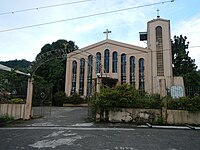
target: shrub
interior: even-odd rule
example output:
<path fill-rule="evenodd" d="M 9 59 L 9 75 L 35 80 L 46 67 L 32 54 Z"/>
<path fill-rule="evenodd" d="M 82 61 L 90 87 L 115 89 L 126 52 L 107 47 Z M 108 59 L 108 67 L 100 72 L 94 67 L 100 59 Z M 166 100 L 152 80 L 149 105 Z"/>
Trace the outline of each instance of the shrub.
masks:
<path fill-rule="evenodd" d="M 5 115 L 1 115 L 0 118 L 0 123 L 4 123 L 8 121 L 14 120 L 14 118 L 9 116 L 8 114 L 3 114 Z"/>
<path fill-rule="evenodd" d="M 14 98 L 10 100 L 10 103 L 18 104 L 22 104 L 25 103 L 25 100 L 20 98 Z"/>
<path fill-rule="evenodd" d="M 54 101 L 55 104 L 53 105 L 58 106 L 63 106 L 63 102 L 65 101 L 66 97 L 66 96 L 65 92 L 60 91 L 56 93 L 55 93 L 53 97 Z"/>
<path fill-rule="evenodd" d="M 96 97 L 93 97 L 92 103 L 94 104 L 92 106 L 97 108 L 104 109 L 108 109 L 116 107 L 131 108 L 161 108 L 161 102 L 160 95 L 156 94 L 150 95 L 140 90 L 136 90 L 132 85 L 124 84 L 123 85 L 119 85 L 115 87 L 111 88 L 107 87 L 102 87 L 100 93 L 97 93 Z"/>
<path fill-rule="evenodd" d="M 76 93 L 75 94 L 70 96 L 66 97 L 65 98 L 63 102 L 63 103 L 70 104 L 82 104 L 87 102 L 85 98 L 80 95 Z"/>
<path fill-rule="evenodd" d="M 177 110 L 182 110 L 195 111 L 199 111 L 200 109 L 200 96 L 191 98 L 185 97 L 183 97 L 175 99 L 172 99 L 168 100 L 168 109 Z"/>

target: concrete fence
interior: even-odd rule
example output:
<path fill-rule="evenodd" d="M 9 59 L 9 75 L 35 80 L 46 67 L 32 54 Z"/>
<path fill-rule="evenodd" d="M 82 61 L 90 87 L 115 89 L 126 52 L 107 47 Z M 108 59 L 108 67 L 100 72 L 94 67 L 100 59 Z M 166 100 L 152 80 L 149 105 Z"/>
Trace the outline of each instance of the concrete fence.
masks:
<path fill-rule="evenodd" d="M 147 123 L 161 123 L 163 120 L 162 115 L 162 111 L 159 109 L 144 109 L 126 108 L 116 108 L 106 112 L 105 111 L 101 112 L 98 112 L 96 115 L 96 121 L 107 121 L 115 123 L 116 122 L 136 123 L 140 124 Z M 167 110 L 167 118 L 166 123 L 169 124 L 191 124 L 200 125 L 200 111 L 192 112 L 194 111 L 176 110 Z"/>
<path fill-rule="evenodd" d="M 15 119 L 24 119 L 25 111 L 25 104 L 0 104 L 0 116 L 3 115 L 8 115 L 14 118 Z"/>

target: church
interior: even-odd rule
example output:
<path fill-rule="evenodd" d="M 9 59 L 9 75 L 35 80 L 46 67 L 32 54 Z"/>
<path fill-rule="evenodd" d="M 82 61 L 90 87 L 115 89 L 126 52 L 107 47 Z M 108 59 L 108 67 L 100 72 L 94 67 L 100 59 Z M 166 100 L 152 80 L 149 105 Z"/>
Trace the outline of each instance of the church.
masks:
<path fill-rule="evenodd" d="M 170 21 L 160 18 L 158 15 L 157 18 L 147 22 L 147 32 L 140 32 L 140 40 L 143 40 L 147 41 L 147 47 L 145 48 L 108 39 L 108 35 L 111 31 L 107 29 L 104 33 L 106 34 L 106 40 L 101 41 L 85 47 L 79 50 L 69 53 L 66 63 L 66 76 L 65 91 L 67 96 L 77 93 L 84 96 L 90 96 L 93 92 L 97 85 L 98 79 L 104 79 L 104 82 L 109 81 L 116 82 L 116 84 L 121 84 L 125 83 L 132 84 L 137 89 L 144 90 L 149 93 L 160 93 L 160 80 L 164 79 L 167 88 L 169 89 L 173 86 L 184 87 L 183 77 L 173 77 L 172 66 L 171 32 L 170 31 Z"/>

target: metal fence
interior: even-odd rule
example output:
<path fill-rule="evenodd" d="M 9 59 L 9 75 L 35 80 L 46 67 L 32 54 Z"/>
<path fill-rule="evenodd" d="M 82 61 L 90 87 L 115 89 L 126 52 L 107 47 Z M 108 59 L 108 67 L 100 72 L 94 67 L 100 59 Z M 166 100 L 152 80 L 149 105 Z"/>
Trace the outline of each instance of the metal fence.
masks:
<path fill-rule="evenodd" d="M 200 86 L 192 86 L 190 87 L 185 87 L 185 94 L 187 97 L 191 97 L 200 96 Z"/>
<path fill-rule="evenodd" d="M 186 97 L 190 97 L 190 98 L 198 96 L 200 96 L 200 87 L 196 86 L 197 87 L 193 86 L 187 87 L 175 86 L 173 86 L 169 88 L 168 91 L 168 95 L 172 97 L 173 98 Z"/>

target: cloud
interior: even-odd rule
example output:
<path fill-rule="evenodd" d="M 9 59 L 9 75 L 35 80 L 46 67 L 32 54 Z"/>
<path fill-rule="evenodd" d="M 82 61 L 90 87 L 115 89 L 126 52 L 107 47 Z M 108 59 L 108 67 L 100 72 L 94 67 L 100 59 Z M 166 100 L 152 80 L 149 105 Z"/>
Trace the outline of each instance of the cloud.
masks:
<path fill-rule="evenodd" d="M 147 27 L 147 22 L 154 17 L 156 17 L 156 12 L 157 6 L 151 6 L 149 7 L 141 8 L 129 10 L 92 17 L 74 20 L 53 24 L 31 28 L 9 32 L 0 33 L 0 59 L 5 58 L 8 60 L 11 58 L 33 60 L 40 51 L 41 47 L 47 43 L 51 43 L 59 39 L 73 40 L 80 48 L 105 39 L 103 33 L 107 28 L 113 32 L 109 35 L 111 39 L 140 46 L 145 45 L 144 43 L 139 42 L 139 31 L 146 31 Z M 23 26 L 34 24 L 66 19 L 89 15 L 114 10 L 144 5 L 157 2 L 161 2 L 161 0 L 148 0 L 144 1 L 138 0 L 100 0 L 92 0 L 92 1 L 84 3 L 53 8 L 30 12 L 4 16 L 0 24 L 0 29 L 4 29 Z M 1 10 L 9 9 L 12 11 L 18 9 L 50 5 L 48 2 L 37 0 L 37 3 L 29 2 L 25 3 L 21 0 L 10 7 L 9 4 L 13 4 L 12 0 L 8 0 L 4 5 L 0 5 Z M 67 2 L 63 0 L 52 0 L 50 4 L 62 3 Z M 190 36 L 188 36 L 189 41 L 193 41 Z M 185 32 L 179 31 L 183 34 Z M 194 25 L 197 29 L 197 25 Z M 163 11 L 165 10 L 163 6 Z"/>
<path fill-rule="evenodd" d="M 178 36 L 182 34 L 183 36 L 187 36 L 189 42 L 189 47 L 188 52 L 189 50 L 189 56 L 193 59 L 195 59 L 195 61 L 199 68 L 200 70 L 200 47 L 193 47 L 196 46 L 200 46 L 200 37 L 199 39 L 200 31 L 200 14 L 197 14 L 197 15 L 189 19 L 183 21 L 177 22 L 175 26 L 174 25 L 174 30 L 173 34 Z"/>

